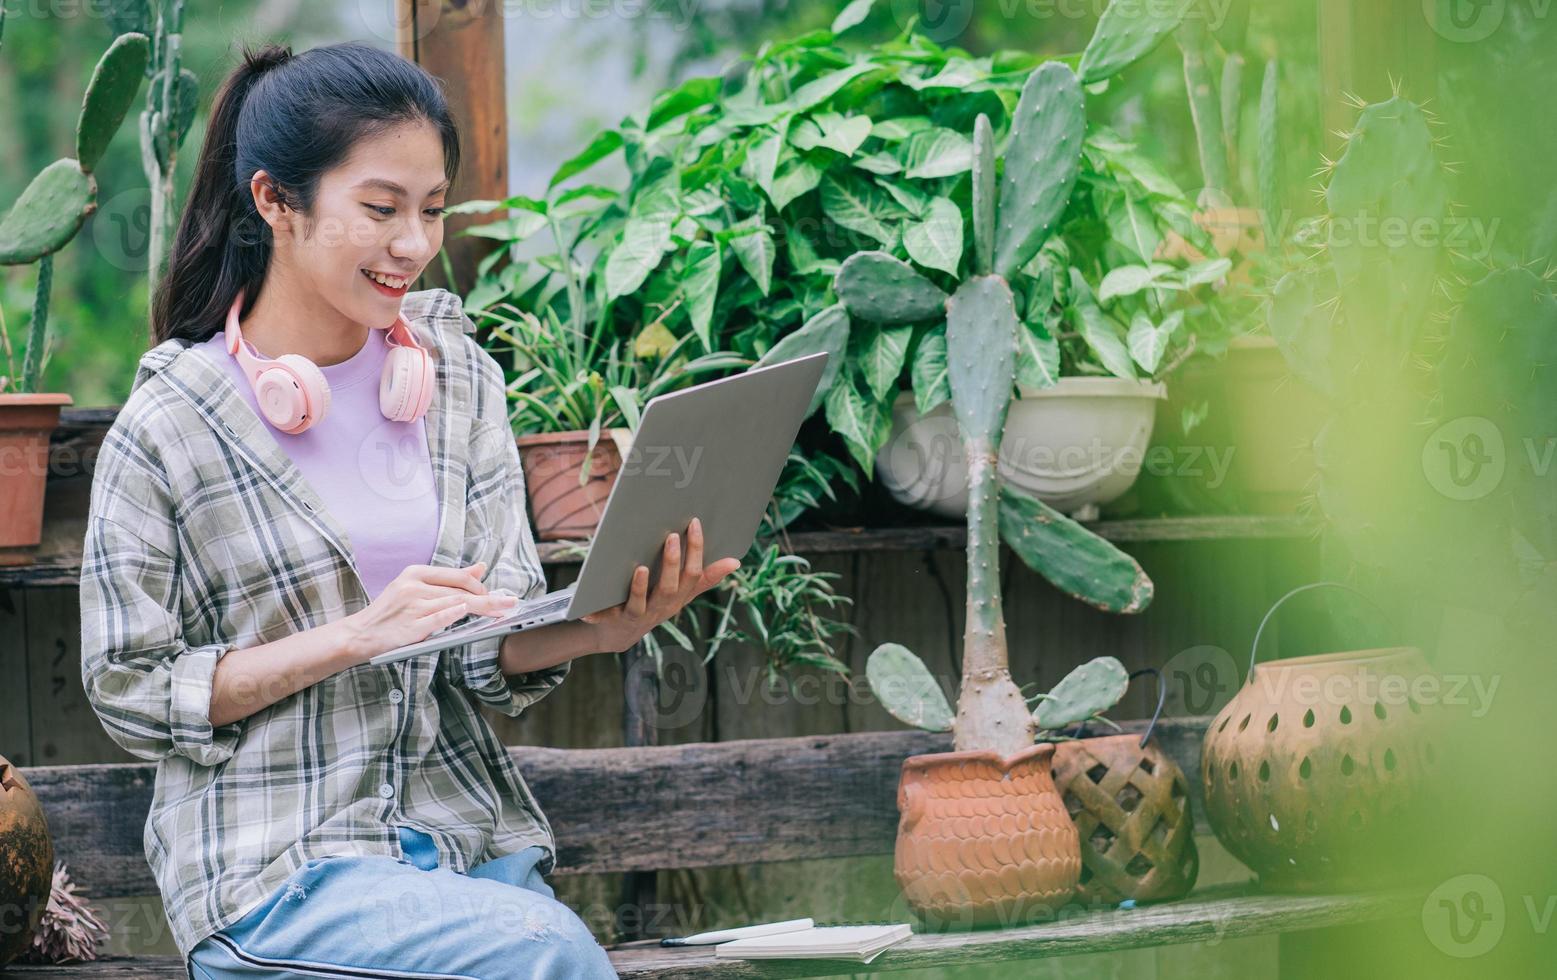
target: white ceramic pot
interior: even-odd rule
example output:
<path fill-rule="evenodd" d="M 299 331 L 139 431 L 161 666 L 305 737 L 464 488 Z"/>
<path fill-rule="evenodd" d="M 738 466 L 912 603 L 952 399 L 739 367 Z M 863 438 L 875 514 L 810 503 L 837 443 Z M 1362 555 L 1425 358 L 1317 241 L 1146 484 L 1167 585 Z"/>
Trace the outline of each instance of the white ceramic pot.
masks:
<path fill-rule="evenodd" d="M 1003 480 L 1030 493 L 1059 510 L 1082 519 L 1095 519 L 1099 507 L 1125 494 L 1139 474 L 1152 433 L 1157 401 L 1167 397 L 1164 384 L 1114 378 L 1068 377 L 1051 388 L 1039 390 L 1019 386 L 1020 396 L 1011 403 L 1001 444 L 1000 469 Z M 903 392 L 893 405 L 893 433 L 876 458 L 877 476 L 892 497 L 902 503 L 949 518 L 964 518 L 967 504 L 967 468 L 962 441 L 950 403 L 944 403 L 925 416 L 918 412 L 911 392 Z"/>

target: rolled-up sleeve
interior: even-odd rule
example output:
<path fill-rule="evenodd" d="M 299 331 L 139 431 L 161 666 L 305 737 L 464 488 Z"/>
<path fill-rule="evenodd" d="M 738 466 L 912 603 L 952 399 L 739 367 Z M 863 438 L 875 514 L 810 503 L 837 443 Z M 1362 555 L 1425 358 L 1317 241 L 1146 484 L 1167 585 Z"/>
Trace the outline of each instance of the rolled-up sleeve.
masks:
<path fill-rule="evenodd" d="M 489 590 L 507 589 L 524 600 L 545 594 L 547 587 L 527 513 L 525 482 L 516 441 L 507 420 L 506 390 L 500 365 L 471 339 L 478 362 L 466 506 L 475 525 L 485 530 L 477 539 L 467 542 L 466 563 L 487 562 L 486 584 Z M 444 651 L 440 667 L 449 681 L 506 716 L 515 717 L 557 687 L 571 670 L 571 660 L 549 668 L 507 676 L 500 670 L 500 649 L 503 640 L 500 636 Z"/>
<path fill-rule="evenodd" d="M 174 558 L 116 520 L 94 513 L 88 521 L 80 586 L 82 636 L 81 667 L 85 695 L 112 740 L 137 758 L 157 762 L 175 753 L 207 767 L 224 762 L 233 755 L 243 728 L 239 721 L 212 727 L 209 714 L 213 677 L 218 660 L 233 648 L 230 644 L 186 645 L 179 619 L 179 565 Z"/>

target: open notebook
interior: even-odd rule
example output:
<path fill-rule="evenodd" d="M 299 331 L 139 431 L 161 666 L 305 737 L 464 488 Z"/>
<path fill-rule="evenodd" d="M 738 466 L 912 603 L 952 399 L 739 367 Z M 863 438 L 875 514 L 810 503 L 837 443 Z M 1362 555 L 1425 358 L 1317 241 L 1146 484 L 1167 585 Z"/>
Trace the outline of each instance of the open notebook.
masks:
<path fill-rule="evenodd" d="M 868 963 L 885 950 L 909 938 L 913 931 L 908 924 L 888 925 L 825 926 L 725 942 L 715 946 L 715 958 L 750 959 L 845 959 Z"/>

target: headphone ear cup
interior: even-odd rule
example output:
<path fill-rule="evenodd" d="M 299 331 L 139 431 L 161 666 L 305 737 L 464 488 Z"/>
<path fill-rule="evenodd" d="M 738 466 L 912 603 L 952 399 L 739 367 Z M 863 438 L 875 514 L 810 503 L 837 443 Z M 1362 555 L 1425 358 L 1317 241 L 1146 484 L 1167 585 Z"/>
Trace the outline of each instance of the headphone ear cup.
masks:
<path fill-rule="evenodd" d="M 420 417 L 423 372 L 421 361 L 424 356 L 423 352 L 410 348 L 392 346 L 388 353 L 381 378 L 380 391 L 380 411 L 388 420 L 401 422 L 414 421 Z"/>
<path fill-rule="evenodd" d="M 331 400 L 330 388 L 321 370 L 309 359 L 297 354 L 285 354 L 275 359 L 275 364 L 289 368 L 303 397 L 302 417 L 296 428 L 284 430 L 295 434 L 301 432 L 322 421 L 327 415 Z"/>

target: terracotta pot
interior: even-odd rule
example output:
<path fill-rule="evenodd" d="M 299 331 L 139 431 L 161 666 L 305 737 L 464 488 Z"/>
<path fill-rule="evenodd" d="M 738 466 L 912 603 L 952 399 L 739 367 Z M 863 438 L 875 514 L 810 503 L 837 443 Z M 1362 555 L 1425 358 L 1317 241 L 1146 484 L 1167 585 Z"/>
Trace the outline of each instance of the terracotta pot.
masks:
<path fill-rule="evenodd" d="M 23 394 L 0 394 L 0 566 L 31 564 L 41 539 L 43 507 L 47 479 L 50 435 L 58 425 L 61 408 L 73 402 L 69 394 L 53 393 Z"/>
<path fill-rule="evenodd" d="M 1052 916 L 1073 897 L 1081 868 L 1078 836 L 1050 776 L 1054 745 L 1042 743 L 1005 758 L 993 751 L 948 752 L 909 757 L 903 764 L 898 793 L 900 816 L 893 871 L 910 908 L 928 923 L 939 925 L 1009 925 Z"/>
<path fill-rule="evenodd" d="M 53 881 L 54 851 L 46 820 L 40 804 L 21 772 L 0 755 L 0 857 L 0 909 L 6 910 L 5 928 L 0 929 L 0 967 L 9 963 L 28 949 L 46 908 Z"/>
<path fill-rule="evenodd" d="M 1203 744 L 1202 779 L 1208 817 L 1219 840 L 1271 888 L 1300 891 L 1364 888 L 1410 876 L 1421 862 L 1416 852 L 1437 801 L 1437 748 L 1441 705 L 1421 703 L 1414 694 L 1432 674 L 1418 649 L 1402 647 L 1334 653 L 1269 662 L 1254 667 L 1245 685 L 1214 719 Z"/>
<path fill-rule="evenodd" d="M 1158 901 L 1182 897 L 1194 887 L 1199 867 L 1187 781 L 1181 769 L 1151 740 L 1143 747 L 1137 734 L 1087 738 L 1058 743 L 1053 764 L 1053 780 L 1079 833 L 1082 863 L 1077 899 L 1084 904 L 1115 905 L 1123 900 Z"/>
<path fill-rule="evenodd" d="M 630 429 L 607 429 L 601 431 L 592 456 L 587 480 L 581 485 L 580 475 L 588 450 L 589 434 L 586 430 L 524 435 L 517 438 L 531 512 L 533 534 L 537 541 L 592 538 L 632 438 Z"/>
<path fill-rule="evenodd" d="M 1152 434 L 1157 403 L 1167 396 L 1164 384 L 1115 378 L 1067 377 L 1048 389 L 1019 388 L 1019 397 L 1011 402 L 1000 446 L 1000 472 L 1002 480 L 1079 519 L 1096 519 L 1099 508 L 1126 494 L 1139 475 Z M 950 518 L 965 519 L 968 499 L 965 450 L 951 404 L 944 403 L 925 415 L 918 413 L 912 392 L 903 392 L 893 404 L 893 432 L 876 459 L 877 477 L 896 501 Z"/>

